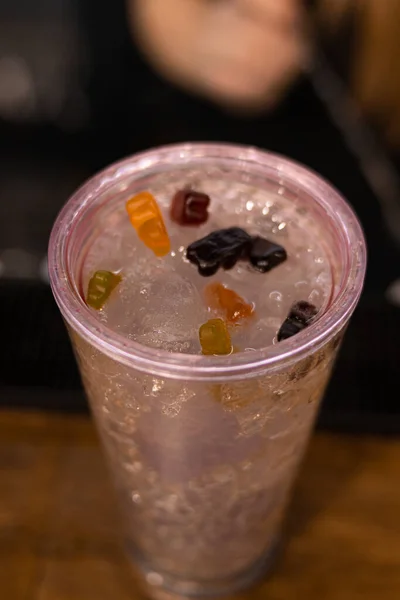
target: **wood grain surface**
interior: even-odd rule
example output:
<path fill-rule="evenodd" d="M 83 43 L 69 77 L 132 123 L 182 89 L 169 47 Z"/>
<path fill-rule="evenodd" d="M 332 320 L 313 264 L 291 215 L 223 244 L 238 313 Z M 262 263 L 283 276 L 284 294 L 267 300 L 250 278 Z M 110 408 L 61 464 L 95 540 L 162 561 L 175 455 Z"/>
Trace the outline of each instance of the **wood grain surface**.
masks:
<path fill-rule="evenodd" d="M 140 595 L 133 582 L 129 567 L 119 544 L 117 513 L 98 442 L 91 422 L 84 417 L 0 411 L 0 599 L 5 600 L 132 600 Z M 319 433 L 313 439 L 297 485 L 287 526 L 288 542 L 273 572 L 260 586 L 241 596 L 245 600 L 400 600 L 400 441 L 392 439 L 360 438 Z"/>

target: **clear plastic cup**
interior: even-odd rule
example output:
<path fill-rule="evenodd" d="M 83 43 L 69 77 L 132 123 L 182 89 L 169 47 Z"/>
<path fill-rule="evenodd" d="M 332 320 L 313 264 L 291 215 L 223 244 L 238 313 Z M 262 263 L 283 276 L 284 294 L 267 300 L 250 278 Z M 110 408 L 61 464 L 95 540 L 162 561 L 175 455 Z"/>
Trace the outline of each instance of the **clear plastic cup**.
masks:
<path fill-rule="evenodd" d="M 131 560 L 150 594 L 209 595 L 229 594 L 253 582 L 264 572 L 275 551 L 289 494 L 344 332 L 361 293 L 366 263 L 365 243 L 358 220 L 343 198 L 318 175 L 287 159 L 251 148 L 211 144 L 186 144 L 155 149 L 114 164 L 88 181 L 68 202 L 55 222 L 49 246 L 49 271 L 53 292 L 69 330 L 87 393 L 122 506 L 124 521 L 124 535 Z M 167 173 L 171 176 L 184 168 L 247 183 L 284 197 L 310 213 L 328 252 L 334 282 L 328 303 L 319 319 L 298 335 L 261 350 L 222 357 L 176 354 L 140 345 L 107 328 L 88 307 L 83 300 L 81 279 L 84 256 L 95 235 L 101 235 L 102 218 L 130 194 L 148 187 L 153 179 Z"/>

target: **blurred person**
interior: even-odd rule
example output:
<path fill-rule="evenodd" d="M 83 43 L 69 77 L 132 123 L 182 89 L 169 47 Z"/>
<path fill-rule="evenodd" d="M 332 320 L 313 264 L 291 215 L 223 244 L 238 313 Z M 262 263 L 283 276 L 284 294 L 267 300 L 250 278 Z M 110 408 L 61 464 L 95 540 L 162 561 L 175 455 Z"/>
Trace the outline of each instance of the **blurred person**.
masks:
<path fill-rule="evenodd" d="M 277 105 L 296 78 L 312 64 L 314 37 L 322 43 L 329 42 L 334 51 L 340 51 L 342 25 L 346 22 L 352 22 L 351 50 L 346 67 L 350 86 L 354 96 L 366 113 L 381 126 L 390 143 L 400 143 L 400 78 L 393 67 L 400 51 L 400 3 L 395 0 L 264 0 L 128 0 L 129 26 L 140 49 L 157 71 L 175 84 L 224 106 L 240 108 L 249 111 L 270 109 Z"/>
<path fill-rule="evenodd" d="M 200 93 L 219 103 L 245 108 L 270 107 L 277 102 L 290 82 L 305 67 L 309 53 L 309 40 L 306 34 L 306 12 L 301 0 L 128 0 L 131 25 L 138 43 L 152 64 L 165 76 L 184 88 Z"/>

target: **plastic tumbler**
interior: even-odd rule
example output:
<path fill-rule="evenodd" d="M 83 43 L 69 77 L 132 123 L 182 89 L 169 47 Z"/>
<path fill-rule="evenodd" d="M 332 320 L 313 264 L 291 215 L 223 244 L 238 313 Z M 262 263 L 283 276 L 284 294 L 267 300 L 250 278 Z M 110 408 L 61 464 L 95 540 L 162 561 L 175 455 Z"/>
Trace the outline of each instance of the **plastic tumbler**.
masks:
<path fill-rule="evenodd" d="M 196 596 L 229 594 L 248 585 L 264 573 L 273 556 L 280 537 L 280 529 L 290 492 L 347 324 L 355 308 L 362 289 L 366 259 L 365 243 L 360 225 L 351 208 L 333 187 L 313 172 L 285 158 L 251 148 L 230 145 L 186 144 L 155 149 L 116 163 L 90 179 L 65 205 L 54 224 L 49 247 L 49 270 L 52 289 L 70 334 L 86 391 L 114 481 L 123 514 L 123 534 L 130 559 L 150 594 L 157 596 L 167 593 Z M 112 219 L 116 208 L 133 194 L 163 181 L 181 186 L 188 172 L 200 182 L 205 176 L 235 186 L 243 183 L 292 205 L 299 215 L 309 215 L 330 263 L 329 294 L 318 319 L 296 336 L 260 349 L 223 356 L 177 353 L 141 344 L 108 326 L 85 303 L 82 272 L 88 250 Z M 235 210 L 234 195 L 227 210 Z"/>

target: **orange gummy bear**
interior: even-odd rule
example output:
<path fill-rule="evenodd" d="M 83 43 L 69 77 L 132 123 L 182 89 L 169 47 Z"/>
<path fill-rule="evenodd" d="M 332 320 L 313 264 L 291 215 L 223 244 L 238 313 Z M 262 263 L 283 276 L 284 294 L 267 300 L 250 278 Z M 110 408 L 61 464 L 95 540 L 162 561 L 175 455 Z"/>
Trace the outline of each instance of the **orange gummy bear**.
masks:
<path fill-rule="evenodd" d="M 254 311 L 254 306 L 248 303 L 234 291 L 226 287 L 220 283 L 212 283 L 207 286 L 205 290 L 206 300 L 210 308 L 224 311 L 227 322 L 232 324 L 242 319 L 251 317 Z"/>
<path fill-rule="evenodd" d="M 166 255 L 170 250 L 170 241 L 161 212 L 153 195 L 148 192 L 141 192 L 127 201 L 126 208 L 131 223 L 136 230 L 140 239 L 148 247 L 159 257 Z"/>
<path fill-rule="evenodd" d="M 170 240 L 163 221 L 156 218 L 147 221 L 140 226 L 137 231 L 139 237 L 147 247 L 148 247 L 153 251 L 156 256 L 161 257 L 169 253 L 171 248 L 170 244 Z"/>

